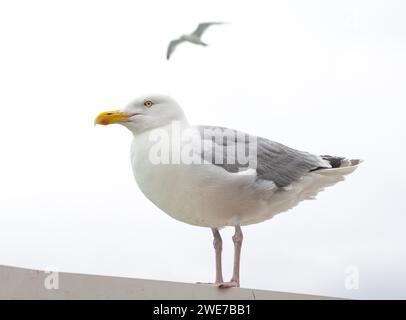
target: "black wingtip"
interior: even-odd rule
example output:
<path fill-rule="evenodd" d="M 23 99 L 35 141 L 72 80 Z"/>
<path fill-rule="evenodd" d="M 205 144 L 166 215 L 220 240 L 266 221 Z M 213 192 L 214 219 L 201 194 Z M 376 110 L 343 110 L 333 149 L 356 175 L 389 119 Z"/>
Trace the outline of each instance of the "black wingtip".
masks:
<path fill-rule="evenodd" d="M 332 168 L 337 168 L 341 166 L 342 164 L 342 160 L 346 159 L 343 157 L 332 156 L 326 155 L 322 155 L 321 158 L 329 162 Z"/>

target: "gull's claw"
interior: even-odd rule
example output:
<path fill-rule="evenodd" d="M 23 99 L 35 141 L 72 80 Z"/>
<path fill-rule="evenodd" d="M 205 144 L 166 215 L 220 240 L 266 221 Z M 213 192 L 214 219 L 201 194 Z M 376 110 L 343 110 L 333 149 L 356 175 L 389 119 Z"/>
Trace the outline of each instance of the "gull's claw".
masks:
<path fill-rule="evenodd" d="M 238 282 L 234 280 L 232 280 L 228 282 L 223 282 L 216 285 L 220 288 L 229 288 L 238 287 L 240 286 Z"/>
<path fill-rule="evenodd" d="M 206 285 L 210 285 L 219 287 L 222 283 L 225 283 L 223 282 L 196 282 L 196 284 Z"/>

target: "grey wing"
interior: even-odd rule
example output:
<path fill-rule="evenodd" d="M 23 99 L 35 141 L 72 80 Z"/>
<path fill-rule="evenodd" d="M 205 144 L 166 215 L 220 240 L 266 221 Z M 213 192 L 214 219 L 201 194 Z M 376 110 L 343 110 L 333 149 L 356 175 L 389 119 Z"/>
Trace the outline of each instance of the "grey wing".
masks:
<path fill-rule="evenodd" d="M 212 25 L 214 25 L 225 24 L 222 22 L 210 22 L 206 23 L 200 23 L 196 29 L 192 32 L 192 35 L 198 37 L 199 39 L 202 35 L 206 30 L 206 29 Z"/>
<path fill-rule="evenodd" d="M 210 163 L 220 166 L 227 171 L 235 173 L 246 170 L 250 168 L 249 161 L 246 155 L 248 155 L 250 145 L 249 140 L 249 136 L 246 134 L 235 130 L 222 127 L 208 126 L 197 126 L 202 140 L 202 152 L 201 154 L 202 158 Z"/>
<path fill-rule="evenodd" d="M 170 57 L 174 51 L 177 45 L 184 41 L 185 40 L 178 39 L 174 39 L 176 40 L 172 40 L 169 44 L 167 49 L 167 53 L 166 57 L 168 61 Z"/>
<path fill-rule="evenodd" d="M 321 168 L 327 168 L 331 167 L 328 163 L 319 156 L 307 152 L 296 150 L 279 143 L 263 138 L 258 137 L 257 154 L 258 160 L 256 169 L 258 178 L 273 181 L 279 187 L 285 187 L 298 180 L 305 174 L 311 171 Z"/>
<path fill-rule="evenodd" d="M 329 163 L 324 160 L 319 156 L 293 149 L 276 142 L 260 137 L 253 136 L 236 130 L 221 127 L 207 126 L 198 126 L 201 136 L 204 141 L 210 141 L 214 142 L 213 152 L 208 155 L 204 152 L 201 156 L 206 160 L 232 173 L 243 171 L 249 169 L 255 169 L 258 179 L 262 179 L 272 181 L 279 187 L 285 187 L 298 180 L 305 174 L 313 170 L 320 168 L 330 168 Z M 236 156 L 237 160 L 229 164 L 229 155 L 230 149 Z M 222 163 L 213 158 L 216 156 L 223 159 Z M 244 161 L 248 158 L 248 161 Z"/>

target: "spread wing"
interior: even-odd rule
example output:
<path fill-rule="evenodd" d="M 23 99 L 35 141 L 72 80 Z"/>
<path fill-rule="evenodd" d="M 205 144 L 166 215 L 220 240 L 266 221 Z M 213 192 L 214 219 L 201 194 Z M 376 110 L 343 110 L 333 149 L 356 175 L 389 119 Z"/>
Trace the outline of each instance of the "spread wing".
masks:
<path fill-rule="evenodd" d="M 223 22 L 208 22 L 206 23 L 200 23 L 197 28 L 193 31 L 192 36 L 196 36 L 196 37 L 200 38 L 204 32 L 205 32 L 207 28 L 213 25 L 217 25 L 224 24 Z"/>
<path fill-rule="evenodd" d="M 185 41 L 180 39 L 175 39 L 170 42 L 167 49 L 167 53 L 166 57 L 168 61 L 170 58 L 170 57 L 175 50 L 175 48 L 181 43 Z"/>
<path fill-rule="evenodd" d="M 260 137 L 253 136 L 236 130 L 221 127 L 207 126 L 199 126 L 200 135 L 206 144 L 212 142 L 214 151 L 209 153 L 203 152 L 202 156 L 205 160 L 217 165 L 230 172 L 238 172 L 250 169 L 256 169 L 257 178 L 272 181 L 279 187 L 285 187 L 297 180 L 310 171 L 321 168 L 331 168 L 330 164 L 321 157 L 307 152 L 296 150 L 279 143 Z M 227 158 L 227 153 L 231 149 L 233 153 L 235 149 L 237 159 L 244 159 L 244 157 L 239 157 L 238 152 L 246 154 L 255 149 L 256 152 L 251 154 L 256 158 L 251 160 L 247 163 L 228 163 Z M 223 161 L 221 162 L 215 160 L 215 156 L 223 156 Z M 229 133 L 224 136 L 225 131 Z"/>

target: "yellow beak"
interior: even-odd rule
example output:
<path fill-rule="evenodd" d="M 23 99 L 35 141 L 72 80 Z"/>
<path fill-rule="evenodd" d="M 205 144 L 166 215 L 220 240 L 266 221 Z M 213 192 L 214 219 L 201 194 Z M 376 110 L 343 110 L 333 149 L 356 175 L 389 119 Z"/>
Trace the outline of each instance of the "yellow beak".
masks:
<path fill-rule="evenodd" d="M 100 113 L 95 119 L 94 124 L 107 125 L 116 123 L 120 123 L 128 121 L 128 119 L 132 116 L 136 114 L 134 113 L 125 113 L 118 110 L 113 110 L 115 111 L 108 111 Z"/>

